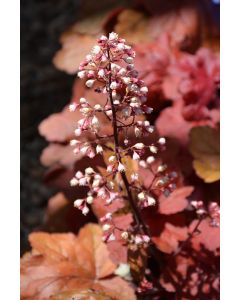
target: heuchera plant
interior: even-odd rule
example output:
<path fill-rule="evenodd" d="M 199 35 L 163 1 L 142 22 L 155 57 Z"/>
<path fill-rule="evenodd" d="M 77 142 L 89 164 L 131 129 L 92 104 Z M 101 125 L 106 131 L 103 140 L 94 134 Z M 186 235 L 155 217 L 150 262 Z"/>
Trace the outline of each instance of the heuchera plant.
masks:
<path fill-rule="evenodd" d="M 105 174 L 100 173 L 91 166 L 85 169 L 85 173 L 78 171 L 69 183 L 73 186 L 83 186 L 88 188 L 88 192 L 85 198 L 75 200 L 74 206 L 80 210 L 84 216 L 89 213 L 89 205 L 99 202 L 105 207 L 107 212 L 100 219 L 104 233 L 102 241 L 109 242 L 114 241 L 118 236 L 130 250 L 138 252 L 141 248 L 148 249 L 149 254 L 159 263 L 161 258 L 151 239 L 150 231 L 142 216 L 142 211 L 147 207 L 158 205 L 155 195 L 163 194 L 166 198 L 175 189 L 178 175 L 175 171 L 169 170 L 166 164 L 161 163 L 156 166 L 154 155 L 164 150 L 166 141 L 164 137 L 160 137 L 157 143 L 143 144 L 143 137 L 152 134 L 155 128 L 147 121 L 140 118 L 144 115 L 152 113 L 152 109 L 146 105 L 148 89 L 142 80 L 138 79 L 138 72 L 134 68 L 135 53 L 130 46 L 126 44 L 124 39 L 119 38 L 116 33 L 112 32 L 109 37 L 103 36 L 98 40 L 98 45 L 94 46 L 92 51 L 80 65 L 78 77 L 85 80 L 86 87 L 94 89 L 98 93 L 102 93 L 106 100 L 104 105 L 97 104 L 93 106 L 84 98 L 80 98 L 79 103 L 73 103 L 69 106 L 70 111 L 79 111 L 83 117 L 79 120 L 75 133 L 76 138 L 70 142 L 76 155 L 80 153 L 92 158 L 97 154 L 104 155 L 107 168 Z M 212 202 L 207 209 L 201 201 L 192 201 L 192 205 L 196 210 L 199 220 L 195 225 L 187 241 L 197 232 L 203 218 L 209 216 L 211 226 L 219 226 L 219 208 L 217 203 Z M 123 228 L 115 223 L 114 217 L 119 211 L 119 206 L 115 204 L 116 210 L 108 209 L 109 205 L 122 201 L 123 199 L 133 216 L 133 223 L 129 222 L 128 227 Z M 138 172 L 134 172 L 134 162 L 152 174 L 152 181 L 147 187 L 139 177 Z M 113 129 L 111 134 L 103 134 L 100 121 L 99 114 L 104 115 L 107 121 L 111 123 Z M 141 293 L 153 288 L 143 275 L 137 291 Z M 84 134 L 88 134 L 88 140 L 84 141 Z M 89 132 L 93 137 L 89 139 Z M 175 255 L 180 252 L 180 247 Z"/>
<path fill-rule="evenodd" d="M 55 178 L 60 192 L 49 200 L 47 212 L 49 219 L 46 230 L 65 233 L 32 233 L 28 237 L 33 250 L 21 259 L 22 299 L 46 300 L 95 299 L 135 300 L 140 299 L 219 299 L 219 212 L 218 197 L 213 191 L 218 189 L 219 171 L 219 131 L 217 125 L 219 110 L 215 96 L 218 78 L 217 58 L 182 52 L 169 65 L 168 72 L 154 72 L 154 59 L 159 57 L 161 42 L 155 51 L 147 44 L 141 47 L 131 42 L 132 48 L 113 31 L 107 38 L 104 34 L 79 66 L 78 78 L 75 83 L 70 107 L 42 122 L 40 132 L 52 143 L 41 159 L 45 166 L 51 167 L 50 175 L 61 167 Z M 172 106 L 162 108 L 156 120 L 156 133 L 150 121 L 152 109 L 147 104 L 159 109 L 159 102 L 150 97 L 153 86 L 162 89 L 160 82 L 165 84 L 165 91 L 173 102 Z M 195 62 L 182 71 L 182 58 Z M 195 113 L 202 111 L 212 118 L 204 119 Z M 183 112 L 194 112 L 194 117 L 188 120 Z M 181 90 L 177 87 L 184 81 L 188 89 Z M 160 81 L 156 74 L 166 76 L 169 80 Z M 212 60 L 214 72 L 206 72 Z M 143 70 L 146 64 L 149 77 L 143 76 Z M 135 49 L 138 55 L 135 62 L 141 78 L 134 66 Z M 100 224 L 90 224 L 96 216 Z M 211 106 L 203 108 L 203 104 L 211 101 Z M 166 47 L 166 53 L 172 54 L 170 47 Z M 57 225 L 51 227 L 51 217 L 53 223 L 57 219 Z M 157 64 L 158 71 L 166 65 Z M 199 64 L 199 55 L 205 64 Z M 80 226 L 78 236 L 68 231 L 77 232 Z M 156 86 L 150 79 L 156 79 Z M 180 145 L 170 138 L 175 138 Z M 79 223 L 74 224 L 75 217 Z M 143 80 L 148 83 L 149 90 Z"/>
<path fill-rule="evenodd" d="M 155 160 L 154 155 L 165 148 L 165 138 L 161 137 L 156 144 L 147 145 L 141 142 L 143 136 L 149 135 L 154 131 L 154 127 L 147 120 L 139 120 L 142 115 L 151 113 L 152 109 L 145 104 L 148 90 L 143 81 L 138 78 L 138 72 L 134 68 L 134 62 L 135 52 L 116 33 L 112 32 L 109 37 L 103 36 L 98 40 L 98 45 L 94 46 L 92 51 L 80 65 L 78 75 L 82 79 L 86 79 L 86 87 L 94 88 L 97 93 L 102 93 L 106 100 L 105 105 L 96 104 L 93 108 L 85 98 L 80 98 L 79 103 L 74 103 L 69 106 L 70 111 L 78 111 L 84 116 L 78 123 L 75 135 L 82 138 L 73 140 L 69 143 L 75 147 L 74 151 L 76 155 L 81 152 L 91 158 L 98 154 L 111 151 L 112 155 L 108 157 L 106 176 L 100 174 L 90 166 L 85 169 L 85 173 L 78 171 L 70 183 L 73 186 L 79 185 L 88 187 L 89 191 L 87 197 L 83 199 L 78 199 L 74 202 L 74 206 L 81 210 L 84 215 L 88 214 L 90 205 L 95 201 L 102 201 L 106 207 L 119 199 L 125 199 L 129 205 L 134 219 L 133 225 L 126 230 L 117 227 L 113 222 L 112 213 L 108 212 L 100 219 L 104 233 L 103 239 L 107 242 L 115 240 L 115 232 L 120 230 L 122 239 L 127 243 L 138 245 L 143 245 L 151 244 L 151 239 L 148 228 L 142 219 L 140 211 L 146 207 L 155 206 L 156 202 L 152 192 L 156 189 L 167 195 L 176 188 L 175 181 L 178 173 L 169 170 L 165 164 L 161 164 L 156 168 L 152 169 L 152 164 Z M 153 172 L 154 178 L 148 189 L 142 184 L 138 173 L 128 173 L 128 167 L 130 160 L 138 162 L 140 166 Z M 98 114 L 103 114 L 112 125 L 113 130 L 112 134 L 102 135 Z M 83 134 L 90 131 L 94 138 L 91 142 L 82 142 Z M 134 143 L 132 137 L 134 131 L 135 139 Z"/>

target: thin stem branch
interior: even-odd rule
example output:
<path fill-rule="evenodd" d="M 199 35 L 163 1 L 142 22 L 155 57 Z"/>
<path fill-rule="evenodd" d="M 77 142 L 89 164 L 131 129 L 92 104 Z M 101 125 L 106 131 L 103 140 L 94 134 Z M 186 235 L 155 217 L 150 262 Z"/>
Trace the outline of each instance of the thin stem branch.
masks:
<path fill-rule="evenodd" d="M 202 221 L 203 221 L 203 218 L 199 218 L 199 219 L 196 224 L 192 231 L 189 235 L 188 237 L 183 243 L 173 254 L 173 256 L 175 256 L 180 253 L 193 237 L 194 235 L 198 230 L 199 226 L 200 226 Z"/>
<path fill-rule="evenodd" d="M 113 102 L 112 91 L 110 86 L 112 81 L 111 72 L 111 62 L 110 51 L 111 50 L 107 49 L 107 54 L 109 62 L 108 67 L 109 74 L 107 91 L 108 91 L 110 103 L 111 103 L 112 115 L 112 124 L 114 132 L 113 137 L 114 135 L 114 140 L 115 154 L 119 162 L 121 163 L 121 157 L 119 151 L 119 147 L 118 130 L 116 112 L 115 107 Z M 130 185 L 126 176 L 125 172 L 121 172 L 121 176 L 125 186 L 128 197 L 129 203 L 133 212 L 134 217 L 137 225 L 142 232 L 150 237 L 150 233 L 149 229 L 146 225 L 134 200 L 130 189 Z M 149 246 L 150 252 L 160 265 L 162 264 L 162 263 L 159 251 L 155 248 L 155 245 L 151 242 Z"/>

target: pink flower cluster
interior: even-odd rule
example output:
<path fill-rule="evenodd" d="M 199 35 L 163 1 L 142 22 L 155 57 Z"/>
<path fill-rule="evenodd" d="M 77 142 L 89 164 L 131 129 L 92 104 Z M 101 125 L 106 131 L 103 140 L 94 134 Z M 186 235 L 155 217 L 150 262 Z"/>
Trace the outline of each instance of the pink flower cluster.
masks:
<path fill-rule="evenodd" d="M 152 108 L 146 105 L 148 89 L 138 77 L 138 73 L 134 67 L 134 61 L 135 53 L 130 46 L 126 44 L 124 39 L 119 38 L 117 34 L 112 32 L 109 37 L 103 36 L 98 40 L 98 44 L 93 47 L 91 54 L 87 55 L 84 61 L 80 64 L 78 77 L 84 80 L 87 88 L 94 88 L 95 92 L 102 93 L 106 100 L 105 105 L 96 104 L 92 107 L 90 99 L 80 98 L 78 103 L 73 103 L 69 106 L 70 111 L 79 111 L 83 117 L 78 121 L 75 131 L 76 139 L 72 140 L 70 144 L 75 147 L 74 153 L 86 155 L 92 158 L 97 154 L 104 154 L 105 149 L 113 153 L 108 159 L 106 170 L 108 175 L 104 177 L 90 167 L 85 169 L 85 173 L 77 172 L 75 176 L 71 181 L 72 186 L 78 185 L 88 187 L 89 191 L 85 199 L 77 199 L 74 204 L 85 216 L 89 211 L 89 205 L 94 201 L 104 201 L 104 205 L 109 205 L 118 198 L 125 199 L 130 196 L 129 202 L 135 217 L 139 216 L 136 210 L 156 205 L 157 201 L 151 188 L 163 192 L 167 196 L 175 187 L 174 181 L 178 175 L 174 172 L 167 172 L 167 166 L 163 164 L 158 166 L 154 176 L 154 183 L 147 189 L 141 185 L 137 173 L 133 171 L 130 175 L 126 175 L 127 169 L 125 158 L 136 160 L 140 167 L 152 169 L 152 164 L 155 160 L 154 155 L 165 149 L 166 138 L 161 137 L 156 144 L 145 145 L 141 140 L 142 137 L 150 134 L 154 131 L 154 127 L 147 120 L 143 120 L 143 116 L 152 112 Z M 129 243 L 134 243 L 138 245 L 150 243 L 150 237 L 144 232 L 129 229 L 121 232 L 122 239 Z M 120 230 L 114 224 L 112 214 L 108 213 L 100 220 L 103 225 L 104 241 L 110 241 L 115 240 L 115 230 Z M 112 124 L 113 134 L 102 135 L 99 114 Z M 92 134 L 95 139 L 88 141 L 79 140 L 85 132 Z M 138 141 L 132 143 L 133 134 Z M 113 141 L 114 146 L 109 146 L 109 141 Z M 135 220 L 137 224 L 141 221 Z"/>
<path fill-rule="evenodd" d="M 150 242 L 150 238 L 149 236 L 144 234 L 134 233 L 134 229 L 124 230 L 120 228 L 116 225 L 112 216 L 112 213 L 107 213 L 104 217 L 100 218 L 100 222 L 102 223 L 102 228 L 104 233 L 103 236 L 103 241 L 107 242 L 116 240 L 115 232 L 120 230 L 122 240 L 128 243 L 129 244 L 142 245 L 146 245 Z"/>
<path fill-rule="evenodd" d="M 89 188 L 89 191 L 87 197 L 83 199 L 79 199 L 75 200 L 74 205 L 77 208 L 81 210 L 85 216 L 89 211 L 87 204 L 91 204 L 95 198 L 99 198 L 105 200 L 105 204 L 108 205 L 118 198 L 118 193 L 113 192 L 114 186 L 114 181 L 107 181 L 104 177 L 97 173 L 90 167 L 85 169 L 85 174 L 79 171 L 76 173 L 74 178 L 72 178 L 70 182 L 71 186 L 85 186 Z"/>
<path fill-rule="evenodd" d="M 220 208 L 217 202 L 210 202 L 207 208 L 202 201 L 192 201 L 191 204 L 196 210 L 197 215 L 201 217 L 204 216 L 208 216 L 210 219 L 210 225 L 214 227 L 219 227 L 220 225 Z"/>

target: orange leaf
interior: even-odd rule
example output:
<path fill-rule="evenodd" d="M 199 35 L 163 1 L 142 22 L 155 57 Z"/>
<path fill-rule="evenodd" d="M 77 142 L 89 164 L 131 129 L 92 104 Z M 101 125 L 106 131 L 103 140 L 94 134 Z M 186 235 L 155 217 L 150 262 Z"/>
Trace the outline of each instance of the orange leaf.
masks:
<path fill-rule="evenodd" d="M 49 141 L 54 142 L 63 142 L 68 141 L 74 137 L 74 131 L 77 127 L 77 121 L 81 118 L 81 114 L 78 111 L 72 112 L 69 111 L 68 107 L 65 107 L 62 112 L 53 114 L 51 115 L 40 123 L 39 128 L 39 133 L 43 136 Z"/>
<path fill-rule="evenodd" d="M 102 232 L 100 227 L 95 224 L 89 224 L 81 229 L 78 236 L 69 233 L 65 234 L 32 233 L 30 236 L 30 242 L 33 248 L 32 252 L 23 256 L 21 263 L 21 299 L 44 300 L 63 292 L 70 292 L 75 290 L 84 291 L 91 289 L 100 293 L 103 293 L 115 299 L 122 300 L 132 300 L 136 299 L 132 288 L 122 279 L 112 275 L 116 267 L 110 259 L 107 247 L 102 241 Z"/>
<path fill-rule="evenodd" d="M 53 63 L 57 69 L 67 72 L 69 74 L 73 74 L 77 72 L 80 62 L 84 60 L 85 56 L 90 53 L 92 47 L 96 44 L 96 40 L 103 32 L 103 26 L 108 15 L 105 11 L 104 13 L 95 15 L 74 24 L 70 29 L 62 34 L 60 41 L 63 47 L 55 55 L 53 59 Z"/>
<path fill-rule="evenodd" d="M 198 176 L 202 178 L 206 183 L 214 182 L 220 179 L 220 141 L 219 130 L 214 129 L 210 127 L 204 126 L 206 127 L 196 127 L 191 130 L 190 135 L 190 142 L 189 147 L 190 151 L 194 158 L 193 166 Z"/>
<path fill-rule="evenodd" d="M 89 35 L 83 35 L 71 32 L 66 32 L 61 37 L 60 41 L 62 45 L 62 49 L 58 51 L 54 57 L 53 62 L 56 68 L 69 74 L 73 74 L 77 72 L 80 62 L 84 59 L 87 54 L 89 54 L 96 41 L 96 38 Z"/>
<path fill-rule="evenodd" d="M 124 9 L 118 16 L 118 21 L 114 28 L 114 31 L 118 33 L 122 38 L 125 38 L 128 42 L 133 43 L 140 43 L 150 41 L 151 39 L 147 31 L 147 26 L 149 22 L 149 18 L 145 17 L 147 16 L 141 12 L 135 10 L 129 9 Z"/>
<path fill-rule="evenodd" d="M 77 291 L 78 290 L 74 291 L 60 293 L 50 298 L 53 300 L 74 300 L 72 299 L 79 300 L 90 300 L 88 299 L 95 300 L 114 300 L 113 298 L 106 295 L 107 294 L 100 293 L 96 291 L 88 290 L 83 290 Z"/>
<path fill-rule="evenodd" d="M 78 111 L 70 112 L 67 105 L 62 112 L 56 113 L 51 115 L 40 123 L 39 128 L 39 133 L 43 136 L 50 142 L 58 142 L 60 143 L 69 141 L 75 137 L 74 131 L 77 127 L 77 122 L 84 116 Z M 73 87 L 72 96 L 72 101 L 78 102 L 80 97 L 86 98 L 90 105 L 94 106 L 96 104 L 104 105 L 106 101 L 106 97 L 102 96 L 102 95 L 84 87 L 84 83 L 80 80 L 76 79 Z M 102 134 L 112 134 L 112 128 L 111 124 L 102 113 L 98 113 L 98 117 L 102 125 Z"/>

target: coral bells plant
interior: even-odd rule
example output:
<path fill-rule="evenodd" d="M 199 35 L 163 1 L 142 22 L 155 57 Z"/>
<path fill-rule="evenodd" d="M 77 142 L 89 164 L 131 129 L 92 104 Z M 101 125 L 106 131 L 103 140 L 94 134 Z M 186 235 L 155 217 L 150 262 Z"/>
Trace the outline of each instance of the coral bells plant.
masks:
<path fill-rule="evenodd" d="M 125 40 L 118 37 L 117 33 L 111 32 L 108 37 L 103 36 L 98 40 L 98 44 L 93 47 L 92 51 L 80 65 L 78 77 L 84 80 L 87 87 L 92 88 L 106 99 L 105 105 L 96 104 L 92 107 L 86 98 L 80 98 L 79 103 L 73 103 L 69 106 L 70 111 L 79 111 L 82 115 L 75 131 L 76 138 L 69 143 L 75 147 L 74 152 L 77 156 L 78 152 L 92 158 L 97 154 L 104 155 L 104 152 L 112 153 L 108 158 L 105 177 L 90 166 L 86 168 L 84 173 L 78 171 L 70 182 L 72 186 L 86 186 L 89 190 L 86 198 L 76 200 L 73 205 L 80 210 L 84 216 L 90 211 L 89 206 L 95 201 L 101 201 L 105 207 L 120 199 L 125 199 L 130 208 L 134 220 L 132 226 L 124 230 L 116 226 L 113 221 L 112 213 L 108 212 L 100 219 L 104 233 L 103 240 L 109 242 L 116 239 L 115 232 L 121 230 L 121 237 L 125 242 L 137 245 L 151 243 L 151 237 L 149 231 L 142 218 L 140 211 L 147 207 L 156 206 L 157 201 L 154 196 L 156 189 L 168 196 L 175 188 L 176 172 L 170 172 L 165 164 L 160 164 L 154 170 L 152 165 L 155 160 L 154 155 L 165 148 L 165 138 L 161 136 L 156 144 L 143 144 L 142 138 L 154 132 L 154 128 L 147 120 L 141 120 L 141 117 L 152 112 L 152 108 L 146 105 L 148 89 L 138 77 L 138 73 L 134 66 L 135 53 L 130 46 L 126 44 Z M 148 189 L 142 184 L 138 174 L 129 169 L 131 159 L 142 167 L 150 170 L 154 175 L 154 179 Z M 101 134 L 101 124 L 99 120 L 99 114 L 103 114 L 111 124 L 113 129 L 112 134 L 105 135 Z M 85 133 L 94 135 L 91 142 L 81 142 Z"/>
<path fill-rule="evenodd" d="M 219 299 L 219 234 L 220 218 L 219 195 L 219 130 L 217 117 L 206 121 L 196 115 L 196 110 L 191 110 L 196 118 L 185 121 L 182 112 L 182 105 L 194 107 L 202 106 L 202 91 L 210 91 L 206 95 L 208 101 L 216 102 L 217 90 L 215 84 L 218 77 L 217 58 L 204 52 L 192 54 L 178 50 L 169 62 L 169 71 L 156 73 L 168 77 L 167 90 L 174 105 L 163 105 L 153 99 L 151 79 L 156 78 L 152 61 L 161 56 L 162 41 L 157 41 L 157 49 L 161 52 L 151 52 L 152 45 L 131 42 L 131 47 L 113 31 L 108 36 L 102 35 L 89 53 L 80 65 L 70 104 L 60 112 L 49 117 L 40 124 L 40 133 L 51 143 L 43 152 L 41 162 L 50 169 L 45 179 L 60 191 L 48 201 L 45 229 L 58 233 L 34 232 L 28 237 L 33 250 L 21 259 L 22 299 L 46 300 L 97 299 L 135 300 L 180 299 Z M 183 102 L 187 94 L 180 93 L 180 83 L 196 73 L 200 73 L 201 89 L 197 88 L 199 80 L 195 79 L 196 93 L 187 91 L 188 98 L 194 97 L 187 103 Z M 184 57 L 195 62 L 199 55 L 205 64 L 190 64 L 180 72 L 179 63 Z M 203 108 L 207 115 L 218 115 L 220 109 L 216 106 Z M 213 74 L 204 72 L 209 61 L 213 63 Z M 162 90 L 164 81 L 157 78 L 154 87 Z M 166 44 L 166 54 L 173 56 L 174 52 Z M 151 105 L 157 113 L 151 118 Z M 149 76 L 144 76 L 145 62 Z M 155 68 L 162 68 L 166 64 L 158 64 Z M 151 122 L 155 119 L 156 131 Z M 209 77 L 215 81 L 209 85 Z M 78 60 L 81 55 L 76 49 Z M 149 83 L 149 89 L 142 79 Z"/>

